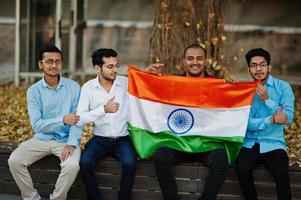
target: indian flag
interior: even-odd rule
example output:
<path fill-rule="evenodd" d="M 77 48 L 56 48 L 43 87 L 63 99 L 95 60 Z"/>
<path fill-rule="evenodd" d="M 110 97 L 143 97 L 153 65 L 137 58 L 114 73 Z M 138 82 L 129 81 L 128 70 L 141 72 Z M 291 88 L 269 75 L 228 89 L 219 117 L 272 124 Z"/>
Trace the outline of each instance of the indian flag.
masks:
<path fill-rule="evenodd" d="M 169 147 L 177 150 L 191 153 L 204 152 L 219 148 L 224 148 L 228 154 L 229 163 L 233 163 L 240 150 L 246 131 L 251 103 L 258 83 L 254 82 L 239 83 L 233 85 L 224 83 L 223 79 L 185 77 L 168 75 L 158 76 L 149 74 L 129 65 L 128 74 L 129 87 L 128 85 L 130 111 L 128 114 L 128 128 L 132 142 L 137 153 L 140 158 L 146 158 L 150 156 L 160 147 Z"/>

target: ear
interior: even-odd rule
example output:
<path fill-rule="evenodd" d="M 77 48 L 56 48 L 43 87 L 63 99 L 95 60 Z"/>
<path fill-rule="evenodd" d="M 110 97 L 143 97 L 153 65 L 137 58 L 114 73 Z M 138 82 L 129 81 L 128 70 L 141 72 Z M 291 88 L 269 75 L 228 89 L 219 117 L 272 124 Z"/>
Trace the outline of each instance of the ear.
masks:
<path fill-rule="evenodd" d="M 185 72 L 185 58 L 183 56 L 182 63 L 182 68 Z"/>
<path fill-rule="evenodd" d="M 42 61 L 38 61 L 38 65 L 39 69 L 43 69 L 43 66 Z"/>
<path fill-rule="evenodd" d="M 269 65 L 268 68 L 269 73 L 270 73 L 272 69 L 272 65 Z"/>
<path fill-rule="evenodd" d="M 94 67 L 96 71 L 97 72 L 101 72 L 101 67 L 98 65 L 94 65 Z"/>

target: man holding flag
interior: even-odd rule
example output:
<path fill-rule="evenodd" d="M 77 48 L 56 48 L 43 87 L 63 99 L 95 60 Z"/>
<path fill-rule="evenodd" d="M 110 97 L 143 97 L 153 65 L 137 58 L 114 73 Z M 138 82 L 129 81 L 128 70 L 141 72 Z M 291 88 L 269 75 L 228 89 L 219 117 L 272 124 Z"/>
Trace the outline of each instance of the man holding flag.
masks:
<path fill-rule="evenodd" d="M 286 150 L 286 145 L 284 137 L 284 127 L 286 123 L 291 123 L 294 115 L 294 95 L 290 86 L 287 82 L 277 79 L 270 75 L 272 67 L 270 64 L 271 57 L 269 52 L 261 48 L 257 48 L 249 51 L 245 56 L 249 72 L 254 80 L 259 80 L 262 82 L 258 85 L 257 89 L 250 112 L 250 116 L 245 139 L 243 146 L 237 160 L 237 171 L 242 192 L 246 200 L 257 200 L 257 194 L 252 174 L 253 170 L 254 169 L 261 164 L 264 164 L 271 173 L 276 183 L 277 195 L 279 200 L 291 200 L 291 193 L 289 176 L 288 171 L 288 158 Z"/>
<path fill-rule="evenodd" d="M 223 148 L 219 148 L 211 150 L 206 152 L 198 153 L 187 153 L 182 151 L 178 151 L 167 147 L 162 148 L 158 149 L 154 156 L 155 164 L 155 168 L 158 180 L 165 200 L 178 200 L 180 199 L 178 195 L 177 190 L 176 182 L 172 174 L 172 166 L 181 162 L 196 160 L 203 163 L 208 166 L 208 173 L 204 187 L 203 193 L 200 199 L 212 200 L 216 198 L 217 194 L 225 179 L 225 175 L 229 166 L 227 156 Z M 186 77 L 206 77 L 209 75 L 206 74 L 205 67 L 206 51 L 201 46 L 197 45 L 190 45 L 184 52 L 183 65 Z"/>
<path fill-rule="evenodd" d="M 154 76 L 144 73 L 133 68 L 129 68 L 129 100 L 130 104 L 129 127 L 130 136 L 137 153 L 141 159 L 151 156 L 154 152 L 155 168 L 159 183 L 165 200 L 179 200 L 176 182 L 172 170 L 174 166 L 182 162 L 189 161 L 198 161 L 208 166 L 208 173 L 205 183 L 203 192 L 200 199 L 212 200 L 217 198 L 217 194 L 225 179 L 225 175 L 230 163 L 234 162 L 243 142 L 248 120 L 249 111 L 253 96 L 255 92 L 256 83 L 239 83 L 234 85 L 228 84 L 224 84 L 224 80 L 209 78 L 205 71 L 205 67 L 206 51 L 200 45 L 194 44 L 184 50 L 183 63 L 186 77 L 174 76 Z M 159 68 L 154 68 L 152 73 L 156 74 L 160 74 Z M 149 66 L 150 71 L 156 64 Z"/>

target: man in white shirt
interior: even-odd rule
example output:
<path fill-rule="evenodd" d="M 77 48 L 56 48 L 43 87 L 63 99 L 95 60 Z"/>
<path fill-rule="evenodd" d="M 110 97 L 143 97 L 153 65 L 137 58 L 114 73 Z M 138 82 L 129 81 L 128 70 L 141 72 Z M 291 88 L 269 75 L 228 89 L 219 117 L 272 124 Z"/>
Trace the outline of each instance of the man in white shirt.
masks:
<path fill-rule="evenodd" d="M 93 170 L 96 162 L 108 155 L 113 155 L 120 161 L 122 170 L 121 174 L 120 187 L 118 195 L 118 200 L 127 200 L 131 199 L 131 192 L 134 181 L 136 168 L 136 163 L 135 154 L 128 136 L 126 116 L 126 112 L 128 108 L 127 101 L 128 82 L 126 77 L 118 76 L 117 73 L 120 66 L 117 60 L 117 52 L 112 49 L 98 49 L 92 53 L 92 62 L 98 77 L 85 83 L 82 88 L 77 112 L 80 116 L 79 126 L 92 122 L 94 123 L 93 136 L 86 145 L 84 150 L 81 155 L 80 164 L 81 171 L 85 185 L 88 200 L 101 200 L 102 198 L 98 186 L 97 179 Z"/>

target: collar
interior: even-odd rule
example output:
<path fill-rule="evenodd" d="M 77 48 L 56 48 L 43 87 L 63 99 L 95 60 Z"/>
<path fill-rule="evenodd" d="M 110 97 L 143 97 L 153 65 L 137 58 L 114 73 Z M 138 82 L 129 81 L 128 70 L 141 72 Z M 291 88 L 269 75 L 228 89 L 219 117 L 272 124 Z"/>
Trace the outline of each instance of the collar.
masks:
<path fill-rule="evenodd" d="M 274 85 L 274 79 L 272 75 L 269 75 L 268 79 L 266 83 L 267 85 L 272 86 Z"/>
<path fill-rule="evenodd" d="M 59 88 L 63 86 L 64 84 L 65 86 L 66 81 L 64 77 L 60 76 L 59 77 L 59 82 L 57 88 Z M 48 84 L 45 79 L 45 77 L 43 77 L 42 82 L 42 86 L 45 87 L 51 88 Z"/>

